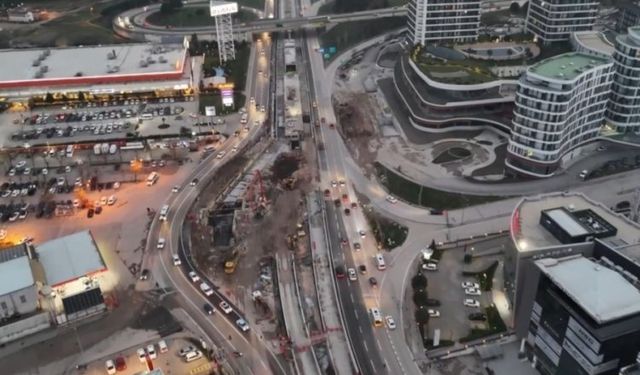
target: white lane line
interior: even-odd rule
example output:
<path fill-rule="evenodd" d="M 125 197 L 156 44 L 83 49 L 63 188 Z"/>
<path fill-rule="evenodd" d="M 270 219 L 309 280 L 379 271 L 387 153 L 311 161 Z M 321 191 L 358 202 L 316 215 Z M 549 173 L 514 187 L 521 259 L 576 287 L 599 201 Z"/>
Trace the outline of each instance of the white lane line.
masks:
<path fill-rule="evenodd" d="M 368 347 L 365 340 L 364 342 L 363 340 L 363 345 L 366 352 L 370 351 L 369 350 Z"/>
<path fill-rule="evenodd" d="M 363 334 L 363 331 L 361 326 L 358 326 L 358 328 L 361 334 Z"/>
<path fill-rule="evenodd" d="M 357 309 L 354 310 L 354 314 L 356 318 L 357 320 L 359 316 L 357 310 Z"/>
<path fill-rule="evenodd" d="M 380 341 L 377 339 L 376 338 L 376 342 L 378 347 L 381 353 L 383 351 Z"/>

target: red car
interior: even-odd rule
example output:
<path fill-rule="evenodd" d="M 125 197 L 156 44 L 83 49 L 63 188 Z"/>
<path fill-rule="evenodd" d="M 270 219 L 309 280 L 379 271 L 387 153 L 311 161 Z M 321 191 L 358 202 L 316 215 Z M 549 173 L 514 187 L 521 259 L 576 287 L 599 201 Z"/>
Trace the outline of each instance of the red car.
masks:
<path fill-rule="evenodd" d="M 331 123 L 330 126 L 330 128 L 335 128 L 335 124 Z"/>
<path fill-rule="evenodd" d="M 125 358 L 121 356 L 120 356 L 116 358 L 115 362 L 116 370 L 119 371 L 123 371 L 127 369 Z"/>
<path fill-rule="evenodd" d="M 345 272 L 343 267 L 341 266 L 337 266 L 335 267 L 336 277 L 340 279 L 341 279 L 345 277 Z"/>

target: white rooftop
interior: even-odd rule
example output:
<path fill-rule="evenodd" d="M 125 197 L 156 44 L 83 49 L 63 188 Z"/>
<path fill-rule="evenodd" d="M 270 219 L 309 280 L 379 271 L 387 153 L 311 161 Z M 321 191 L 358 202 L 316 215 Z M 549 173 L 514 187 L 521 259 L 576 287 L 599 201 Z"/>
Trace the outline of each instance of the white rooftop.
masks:
<path fill-rule="evenodd" d="M 580 193 L 551 193 L 523 198 L 514 211 L 514 215 L 517 215 L 519 230 L 514 230 L 514 217 L 512 217 L 512 235 L 519 252 L 535 251 L 563 244 L 539 223 L 541 211 L 562 207 L 572 210 L 590 209 L 612 225 L 617 228 L 617 235 L 606 240 L 614 239 L 620 244 L 632 245 L 637 243 L 640 236 L 640 225 L 632 222 L 622 215 L 614 213 L 607 207 L 598 202 L 593 201 Z"/>
<path fill-rule="evenodd" d="M 615 49 L 614 44 L 606 38 L 602 32 L 594 31 L 575 32 L 573 36 L 580 44 L 586 48 L 595 52 L 610 56 L 612 56 Z"/>
<path fill-rule="evenodd" d="M 559 208 L 546 211 L 547 215 L 563 228 L 570 236 L 574 237 L 584 235 L 589 233 L 583 226 L 572 217 L 564 210 Z"/>
<path fill-rule="evenodd" d="M 59 79 L 76 77 L 79 73 L 83 77 L 94 77 L 98 76 L 174 72 L 181 69 L 186 51 L 182 44 L 167 44 L 157 45 L 143 43 L 139 44 L 130 44 L 42 49 L 24 49 L 4 50 L 0 51 L 0 60 L 2 64 L 0 71 L 0 82 L 25 81 L 34 80 L 36 74 L 42 66 L 46 66 L 47 70 L 41 78 L 50 79 Z M 42 59 L 38 66 L 33 66 L 34 61 L 40 58 Z M 115 59 L 109 59 L 108 55 L 115 51 Z M 150 62 L 145 66 L 140 65 L 142 60 Z"/>
<path fill-rule="evenodd" d="M 286 40 L 285 43 L 284 49 L 285 65 L 293 65 L 296 63 L 296 59 L 295 42 L 292 40 Z"/>
<path fill-rule="evenodd" d="M 633 314 L 640 313 L 640 291 L 632 285 L 617 272 L 598 264 L 584 257 L 579 255 L 560 259 L 550 258 L 539 259 L 535 263 L 539 269 L 546 275 L 590 316 L 596 321 L 601 324 Z"/>
<path fill-rule="evenodd" d="M 35 284 L 35 282 L 29 262 L 29 258 L 25 255 L 10 260 L 4 261 L 0 263 L 0 296 L 2 296 L 28 287 Z"/>
<path fill-rule="evenodd" d="M 36 246 L 39 260 L 45 271 L 47 282 L 49 285 L 53 286 L 68 282 L 87 275 L 107 269 L 90 232 L 84 231 L 55 239 Z"/>

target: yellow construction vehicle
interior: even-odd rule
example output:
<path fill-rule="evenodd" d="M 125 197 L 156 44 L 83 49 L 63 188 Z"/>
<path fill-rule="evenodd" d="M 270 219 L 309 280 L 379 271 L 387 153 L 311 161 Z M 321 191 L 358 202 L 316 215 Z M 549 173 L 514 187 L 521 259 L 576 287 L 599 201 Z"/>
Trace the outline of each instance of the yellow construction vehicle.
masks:
<path fill-rule="evenodd" d="M 230 256 L 225 261 L 224 266 L 224 270 L 226 274 L 233 274 L 236 268 L 238 262 L 239 254 L 237 250 L 233 250 Z"/>

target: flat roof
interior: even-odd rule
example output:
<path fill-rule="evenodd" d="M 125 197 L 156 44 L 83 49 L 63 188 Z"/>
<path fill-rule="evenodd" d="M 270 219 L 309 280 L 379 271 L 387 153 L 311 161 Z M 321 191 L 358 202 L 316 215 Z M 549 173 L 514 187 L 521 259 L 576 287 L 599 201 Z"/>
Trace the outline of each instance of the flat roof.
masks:
<path fill-rule="evenodd" d="M 587 48 L 594 51 L 598 52 L 603 53 L 609 56 L 612 56 L 615 49 L 614 45 L 608 40 L 602 32 L 592 31 L 587 31 L 583 32 L 578 32 L 574 33 L 574 38 L 581 44 Z"/>
<path fill-rule="evenodd" d="M 563 54 L 546 59 L 530 67 L 529 71 L 549 79 L 564 80 L 572 80 L 584 72 L 597 66 L 605 64 L 609 62 L 607 59 L 583 53 L 574 52 Z"/>
<path fill-rule="evenodd" d="M 96 272 L 106 270 L 105 264 L 90 232 L 84 231 L 55 239 L 36 246 L 36 250 L 38 258 L 44 269 L 48 285 L 54 286 L 62 284 Z"/>
<path fill-rule="evenodd" d="M 22 256 L 16 257 L 12 259 L 0 262 L 0 296 L 6 295 L 19 290 L 26 288 L 35 284 L 35 282 L 31 268 L 29 259 L 25 254 Z"/>
<path fill-rule="evenodd" d="M 574 237 L 588 234 L 589 233 L 580 223 L 567 213 L 563 208 L 557 208 L 546 211 L 545 210 L 546 214 L 571 236 Z"/>
<path fill-rule="evenodd" d="M 616 214 L 603 204 L 592 200 L 580 193 L 551 193 L 523 198 L 515 208 L 511 224 L 512 235 L 519 251 L 523 252 L 563 245 L 545 228 L 539 223 L 541 211 L 564 207 L 571 211 L 590 209 L 611 225 L 617 229 L 616 236 L 605 238 L 604 242 L 615 241 L 628 245 L 637 244 L 640 237 L 640 225 L 632 222 L 621 214 Z"/>
<path fill-rule="evenodd" d="M 185 47 L 181 44 L 158 44 L 140 43 L 138 44 L 128 44 L 44 49 L 16 49 L 0 51 L 0 60 L 4 69 L 0 69 L 0 83 L 7 83 L 48 79 L 71 79 L 81 77 L 136 75 L 155 73 L 169 73 L 181 71 L 186 51 Z M 41 78 L 35 77 L 43 66 L 47 67 Z M 115 52 L 114 58 L 108 58 Z M 38 66 L 33 65 L 39 59 Z"/>
<path fill-rule="evenodd" d="M 579 255 L 563 258 L 546 258 L 535 261 L 536 266 L 561 289 L 590 316 L 596 321 L 601 324 L 630 315 L 640 313 L 640 291 L 632 285 L 621 275 L 617 272 Z"/>

